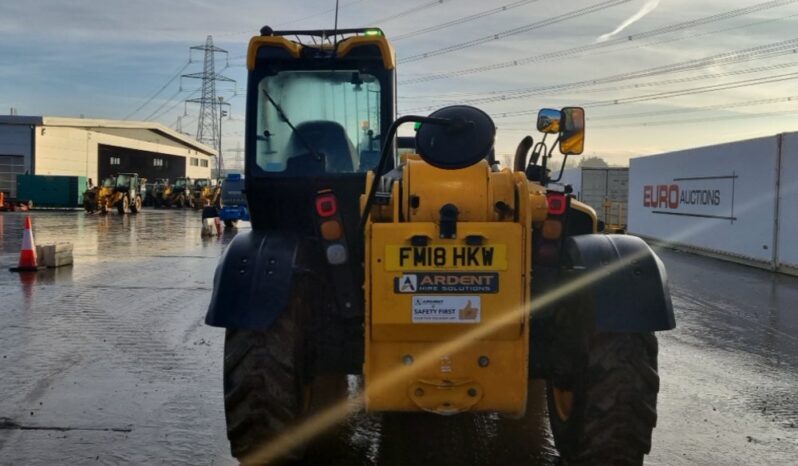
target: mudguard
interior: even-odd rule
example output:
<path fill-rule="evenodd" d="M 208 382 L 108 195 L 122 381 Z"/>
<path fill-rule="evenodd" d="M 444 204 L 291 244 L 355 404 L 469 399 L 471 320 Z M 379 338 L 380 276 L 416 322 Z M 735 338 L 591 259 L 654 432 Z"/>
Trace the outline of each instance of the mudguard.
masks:
<path fill-rule="evenodd" d="M 565 244 L 565 252 L 576 279 L 589 275 L 588 293 L 591 298 L 596 329 L 607 332 L 648 332 L 673 329 L 675 325 L 672 303 L 667 282 L 667 274 L 663 263 L 649 246 L 640 238 L 627 235 L 590 234 L 567 237 Z"/>
<path fill-rule="evenodd" d="M 277 231 L 253 231 L 238 233 L 226 249 L 217 267 L 214 278 L 214 288 L 205 321 L 207 325 L 229 328 L 267 329 L 287 307 L 298 247 L 298 239 L 292 235 Z"/>

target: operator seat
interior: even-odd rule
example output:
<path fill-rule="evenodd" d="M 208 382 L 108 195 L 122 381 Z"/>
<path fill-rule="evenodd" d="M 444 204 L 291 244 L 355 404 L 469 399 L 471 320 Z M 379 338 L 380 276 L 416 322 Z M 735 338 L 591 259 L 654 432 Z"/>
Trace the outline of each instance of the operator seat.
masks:
<path fill-rule="evenodd" d="M 296 130 L 317 153 L 324 155 L 326 161 L 325 172 L 330 173 L 352 173 L 356 156 L 355 149 L 342 125 L 334 121 L 319 120 L 303 122 L 297 125 Z M 294 157 L 309 153 L 308 149 L 296 134 L 291 134 L 288 145 L 290 157 Z"/>

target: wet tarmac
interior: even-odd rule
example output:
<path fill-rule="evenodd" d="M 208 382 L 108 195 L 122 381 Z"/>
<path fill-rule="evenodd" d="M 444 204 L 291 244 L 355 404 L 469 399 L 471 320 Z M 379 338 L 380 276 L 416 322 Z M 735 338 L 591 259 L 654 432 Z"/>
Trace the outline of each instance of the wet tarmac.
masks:
<path fill-rule="evenodd" d="M 38 244 L 65 240 L 74 243 L 75 266 L 26 276 L 6 272 L 16 262 L 24 216 L 0 212 L 0 465 L 102 464 L 163 464 L 220 465 L 237 464 L 229 455 L 222 408 L 221 377 L 223 331 L 202 325 L 217 257 L 235 233 L 208 240 L 201 239 L 197 212 L 148 210 L 136 216 L 92 216 L 79 212 L 33 212 L 34 233 Z M 798 279 L 711 259 L 667 250 L 659 251 L 669 270 L 679 328 L 660 335 L 660 375 L 659 420 L 648 465 L 704 465 L 797 464 L 798 455 Z M 545 418 L 542 386 L 534 385 L 529 417 L 517 421 L 493 415 L 467 415 L 451 417 L 358 414 L 308 448 L 309 465 L 485 465 L 556 464 L 557 459 Z M 353 390 L 360 382 L 352 377 L 346 382 Z"/>

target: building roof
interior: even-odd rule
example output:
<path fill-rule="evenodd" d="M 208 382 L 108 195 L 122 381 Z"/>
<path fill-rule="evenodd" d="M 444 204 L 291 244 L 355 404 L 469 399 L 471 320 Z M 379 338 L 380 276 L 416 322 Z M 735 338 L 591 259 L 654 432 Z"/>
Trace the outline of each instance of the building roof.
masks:
<path fill-rule="evenodd" d="M 88 128 L 102 128 L 147 130 L 155 132 L 211 156 L 217 156 L 216 150 L 190 137 L 176 131 L 160 123 L 148 121 L 138 121 L 80 118 L 44 116 L 0 115 L 0 124 L 35 126 Z"/>

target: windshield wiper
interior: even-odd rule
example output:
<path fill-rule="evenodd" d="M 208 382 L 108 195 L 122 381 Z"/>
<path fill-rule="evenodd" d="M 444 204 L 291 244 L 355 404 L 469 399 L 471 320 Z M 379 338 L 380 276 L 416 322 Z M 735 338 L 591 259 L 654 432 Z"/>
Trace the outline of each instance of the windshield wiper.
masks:
<path fill-rule="evenodd" d="M 289 126 L 292 132 L 312 155 L 319 161 L 322 161 L 322 157 L 318 154 L 304 137 L 290 121 L 279 104 L 272 98 L 266 89 L 262 90 L 269 102 L 273 105 L 281 119 Z"/>

